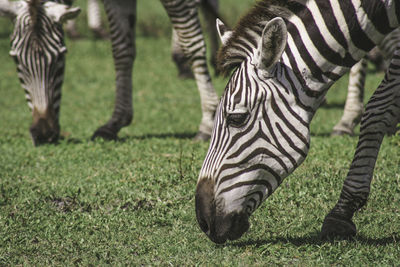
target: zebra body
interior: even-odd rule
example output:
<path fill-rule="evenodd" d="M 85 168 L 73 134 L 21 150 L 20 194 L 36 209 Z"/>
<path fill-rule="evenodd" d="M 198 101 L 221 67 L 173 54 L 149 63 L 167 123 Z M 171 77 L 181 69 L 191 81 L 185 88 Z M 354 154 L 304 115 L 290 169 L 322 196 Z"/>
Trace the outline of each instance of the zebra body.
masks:
<path fill-rule="evenodd" d="M 265 0 L 257 3 L 254 9 L 244 16 L 232 32 L 219 22 L 218 27 L 223 45 L 219 53 L 220 66 L 223 72 L 232 74 L 223 94 L 216 114 L 214 128 L 209 149 L 200 172 L 196 192 L 196 216 L 201 229 L 216 243 L 222 243 L 229 239 L 238 239 L 249 227 L 248 218 L 264 200 L 281 184 L 283 179 L 290 174 L 305 160 L 310 144 L 310 122 L 330 86 L 359 61 L 388 34 L 400 24 L 400 0 L 380 0 L 309 0 L 285 1 Z M 354 212 L 366 202 L 377 154 L 384 134 L 393 129 L 400 118 L 400 78 L 398 69 L 400 65 L 400 52 L 397 48 L 384 80 L 371 99 L 363 116 L 359 142 L 354 159 L 343 187 L 338 203 L 325 220 L 321 236 L 327 238 L 338 235 L 347 237 L 355 234 L 355 227 L 351 220 Z"/>
<path fill-rule="evenodd" d="M 104 139 L 116 139 L 119 131 L 122 127 L 129 125 L 133 117 L 132 96 L 132 68 L 136 53 L 135 46 L 136 0 L 105 0 L 104 5 L 110 26 L 110 33 L 112 44 L 112 50 L 115 64 L 116 74 L 116 97 L 114 109 L 112 116 L 107 123 L 97 129 L 91 138 L 100 137 Z M 189 59 L 200 95 L 201 102 L 202 118 L 196 138 L 203 140 L 210 138 L 213 125 L 213 121 L 214 115 L 218 101 L 218 97 L 211 82 L 211 78 L 207 67 L 206 56 L 206 48 L 197 12 L 197 5 L 196 0 L 160 0 L 167 12 L 176 33 L 177 40 L 180 45 L 185 56 Z"/>
<path fill-rule="evenodd" d="M 332 134 L 335 135 L 340 135 L 345 134 L 354 135 L 354 128 L 360 121 L 364 109 L 364 105 L 363 101 L 364 97 L 364 86 L 366 77 L 367 65 L 367 61 L 370 57 L 369 53 L 367 57 L 362 60 L 351 68 L 349 78 L 348 92 L 344 109 L 343 114 L 339 122 L 334 126 Z M 383 67 L 385 71 L 395 51 L 396 43 L 400 43 L 400 28 L 397 28 L 385 37 L 383 41 L 374 50 L 379 50 L 374 53 L 382 53 L 382 62 L 377 62 L 380 66 L 376 66 L 379 68 Z"/>
<path fill-rule="evenodd" d="M 13 58 L 17 66 L 17 71 L 21 84 L 25 91 L 27 102 L 32 112 L 33 120 L 30 130 L 31 136 L 35 145 L 43 143 L 54 142 L 58 139 L 60 127 L 59 124 L 59 114 L 65 59 L 66 48 L 64 42 L 64 34 L 62 28 L 62 23 L 68 19 L 76 17 L 79 13 L 80 9 L 63 4 L 63 1 L 17 1 L 11 2 L 7 0 L 0 0 L 0 13 L 13 19 L 14 25 L 14 29 L 11 39 L 11 47 L 10 54 Z"/>

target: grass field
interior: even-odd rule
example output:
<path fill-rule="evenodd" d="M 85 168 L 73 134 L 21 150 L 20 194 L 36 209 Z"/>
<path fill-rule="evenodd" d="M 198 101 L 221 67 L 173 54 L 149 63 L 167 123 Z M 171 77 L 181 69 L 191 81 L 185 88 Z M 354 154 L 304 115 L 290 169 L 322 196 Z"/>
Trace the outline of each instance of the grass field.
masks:
<path fill-rule="evenodd" d="M 330 137 L 330 131 L 341 115 L 347 86 L 346 76 L 332 88 L 327 97 L 328 104 L 319 110 L 311 126 L 312 140 L 308 158 L 252 216 L 250 231 L 240 239 L 223 245 L 215 245 L 199 230 L 194 214 L 194 194 L 197 177 L 209 144 L 192 141 L 200 120 L 200 103 L 194 81 L 176 79 L 177 72 L 170 58 L 170 45 L 168 23 L 160 5 L 148 9 L 149 1 L 138 1 L 140 15 L 138 20 L 137 57 L 134 68 L 134 102 L 135 112 L 133 124 L 121 131 L 117 142 L 88 141 L 94 130 L 108 119 L 112 112 L 114 95 L 114 72 L 109 42 L 84 39 L 77 41 L 67 40 L 68 53 L 60 120 L 64 139 L 57 145 L 33 147 L 28 130 L 31 118 L 12 60 L 8 55 L 9 45 L 8 31 L 12 26 L 4 19 L 0 20 L 0 248 L 0 265 L 169 265 L 207 265 L 240 266 L 258 265 L 343 266 L 399 266 L 400 260 L 400 136 L 385 137 L 375 171 L 369 203 L 354 217 L 359 232 L 354 241 L 319 242 L 318 236 L 324 216 L 336 202 L 357 141 L 357 137 Z M 384 74 L 369 73 L 367 84 L 368 98 Z M 220 95 L 227 81 L 222 78 L 213 78 L 214 83 Z M 242 9 L 232 7 L 232 13 L 224 14 L 233 22 Z M 79 29 L 88 35 L 84 22 L 85 13 L 79 20 Z M 162 29 L 153 35 L 152 25 L 149 20 Z"/>

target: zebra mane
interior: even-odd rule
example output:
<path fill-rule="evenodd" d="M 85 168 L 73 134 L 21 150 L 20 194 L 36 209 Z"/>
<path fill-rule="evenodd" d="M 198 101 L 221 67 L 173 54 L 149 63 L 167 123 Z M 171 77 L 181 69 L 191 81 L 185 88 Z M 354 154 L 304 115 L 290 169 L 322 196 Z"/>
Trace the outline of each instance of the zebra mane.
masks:
<path fill-rule="evenodd" d="M 236 68 L 252 53 L 252 49 L 256 47 L 258 40 L 255 36 L 261 36 L 263 29 L 267 22 L 276 17 L 281 17 L 286 21 L 294 13 L 299 14 L 304 8 L 304 6 L 307 0 L 263 0 L 257 2 L 253 8 L 245 15 L 240 20 L 233 30 L 231 36 L 227 41 L 220 49 L 217 56 L 217 66 L 221 73 L 228 75 L 232 70 Z M 247 46 L 250 42 L 251 47 Z"/>
<path fill-rule="evenodd" d="M 42 0 L 27 0 L 29 13 L 31 18 L 32 25 L 31 25 L 34 30 L 37 26 L 38 22 L 38 16 L 39 10 L 41 7 Z"/>

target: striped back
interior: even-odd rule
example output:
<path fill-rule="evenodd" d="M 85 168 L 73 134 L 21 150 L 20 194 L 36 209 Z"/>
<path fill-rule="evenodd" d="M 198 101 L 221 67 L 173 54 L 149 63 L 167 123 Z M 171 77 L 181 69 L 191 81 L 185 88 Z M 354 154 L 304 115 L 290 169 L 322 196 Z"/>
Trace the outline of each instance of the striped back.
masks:
<path fill-rule="evenodd" d="M 294 171 L 304 160 L 308 152 L 310 136 L 309 126 L 312 118 L 323 99 L 329 87 L 395 28 L 400 24 L 400 1 L 320 0 L 311 1 L 303 0 L 265 0 L 257 3 L 254 9 L 242 19 L 232 32 L 219 23 L 218 27 L 223 44 L 219 54 L 220 67 L 223 72 L 232 74 L 220 102 L 216 117 L 210 146 L 201 170 L 196 191 L 196 215 L 201 228 L 214 241 L 218 243 L 240 237 L 248 228 L 248 218 L 255 210 L 281 183 L 283 179 Z"/>

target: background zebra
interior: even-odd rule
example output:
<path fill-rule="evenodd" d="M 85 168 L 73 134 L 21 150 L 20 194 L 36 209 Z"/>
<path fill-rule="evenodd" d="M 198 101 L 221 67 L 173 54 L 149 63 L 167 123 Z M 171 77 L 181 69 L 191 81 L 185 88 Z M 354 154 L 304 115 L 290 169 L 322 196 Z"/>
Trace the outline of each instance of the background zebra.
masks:
<path fill-rule="evenodd" d="M 329 87 L 362 58 L 391 31 L 400 25 L 400 1 L 360 0 L 290 1 L 263 0 L 257 3 L 254 9 L 247 14 L 231 32 L 221 23 L 217 23 L 223 45 L 219 53 L 220 66 L 223 72 L 232 74 L 221 99 L 216 115 L 214 128 L 209 149 L 200 172 L 196 192 L 196 216 L 200 227 L 213 242 L 220 243 L 238 238 L 249 229 L 249 217 L 257 208 L 303 161 L 307 155 L 310 143 L 310 133 L 309 126 Z M 384 80 L 369 101 L 361 122 L 361 131 L 355 155 L 338 202 L 325 219 L 321 233 L 322 239 L 338 236 L 347 238 L 356 234 L 356 228 L 351 219 L 354 213 L 367 202 L 374 167 L 381 142 L 385 133 L 393 131 L 400 119 L 400 50 L 398 45 Z"/>
<path fill-rule="evenodd" d="M 61 95 L 61 88 L 63 80 L 66 48 L 64 42 L 64 34 L 62 28 L 62 23 L 77 16 L 81 10 L 76 7 L 72 7 L 62 4 L 62 1 L 54 2 L 42 2 L 37 0 L 27 1 L 16 1 L 0 0 L 0 14 L 5 15 L 11 18 L 15 24 L 13 33 L 11 37 L 11 47 L 10 54 L 13 58 L 17 66 L 18 77 L 25 92 L 27 102 L 32 112 L 33 120 L 30 130 L 31 137 L 35 145 L 54 142 L 58 139 L 60 130 L 59 121 L 59 114 Z"/>
<path fill-rule="evenodd" d="M 76 16 L 80 10 L 63 5 L 66 15 L 60 16 L 55 23 L 46 18 L 44 10 L 58 5 L 54 2 L 50 1 L 43 2 L 39 0 L 27 2 L 23 1 L 13 2 L 1 0 L 1 11 L 12 18 L 16 18 L 16 24 L 12 40 L 11 52 L 17 63 L 19 76 L 27 93 L 28 104 L 31 106 L 34 120 L 31 130 L 32 139 L 35 145 L 48 142 L 55 142 L 59 136 L 59 126 L 58 117 L 61 93 L 61 85 L 63 81 L 64 55 L 65 49 L 61 24 L 62 21 Z M 99 137 L 106 139 L 116 139 L 118 131 L 123 127 L 129 125 L 133 118 L 132 95 L 132 69 L 136 53 L 135 44 L 136 1 L 125 0 L 111 1 L 104 1 L 105 9 L 110 25 L 112 48 L 116 72 L 116 95 L 114 111 L 109 121 L 94 132 L 92 139 Z M 179 1 L 163 0 L 162 3 L 170 18 L 183 52 L 190 61 L 200 94 L 202 113 L 202 118 L 196 138 L 202 140 L 209 139 L 211 132 L 214 115 L 218 99 L 217 95 L 211 82 L 211 78 L 207 68 L 205 44 L 197 12 L 196 1 Z M 43 49 L 49 49 L 49 57 L 44 53 L 39 53 L 30 47 L 30 40 L 25 33 L 31 31 L 40 33 L 38 40 L 45 42 Z M 36 13 L 40 14 L 39 21 L 44 21 L 36 24 L 40 27 L 31 27 L 31 21 L 36 21 Z M 46 88 L 31 85 L 40 85 L 46 82 Z M 25 58 L 38 58 L 30 61 Z M 46 30 L 41 31 L 41 27 L 47 27 Z M 18 45 L 23 49 L 14 49 Z M 37 63 L 37 66 L 32 66 L 32 62 Z M 42 95 L 47 97 L 45 102 Z"/>
<path fill-rule="evenodd" d="M 136 12 L 136 1 L 124 0 L 113 1 L 109 0 L 104 0 L 104 6 L 109 22 L 111 35 L 112 49 L 115 64 L 116 74 L 116 97 L 114 110 L 112 116 L 107 123 L 97 129 L 93 134 L 92 139 L 99 137 L 106 139 L 116 139 L 118 133 L 121 128 L 130 124 L 133 118 L 132 95 L 132 68 L 135 55 L 135 34 Z M 208 69 L 206 59 L 206 51 L 205 44 L 197 12 L 197 4 L 195 0 L 160 0 L 168 14 L 179 42 L 186 57 L 189 58 L 200 95 L 201 101 L 202 117 L 198 132 L 195 138 L 201 140 L 205 140 L 209 138 L 212 130 L 214 115 L 218 101 L 218 97 L 211 82 L 211 78 Z"/>
<path fill-rule="evenodd" d="M 397 44 L 400 43 L 400 28 L 397 28 L 384 38 L 384 40 L 377 47 L 373 49 L 374 54 L 369 53 L 367 57 L 363 58 L 360 62 L 353 66 L 350 71 L 349 80 L 348 91 L 344 108 L 343 115 L 338 123 L 334 126 L 332 134 L 335 135 L 340 135 L 345 134 L 354 135 L 354 128 L 360 121 L 364 108 L 363 97 L 364 99 L 364 90 L 367 68 L 367 60 L 372 57 L 377 69 L 380 70 L 386 70 L 393 55 Z M 377 55 L 382 54 L 382 57 Z"/>
<path fill-rule="evenodd" d="M 215 24 L 217 18 L 221 19 L 221 15 L 219 13 L 219 0 L 195 0 L 202 11 L 207 32 L 209 36 L 209 41 L 210 45 L 208 51 L 210 51 L 211 60 L 211 64 L 215 70 L 215 74 L 218 75 L 218 70 L 216 67 L 216 57 L 219 46 L 219 42 L 217 30 Z M 181 78 L 193 78 L 193 74 L 191 70 L 190 62 L 182 50 L 181 46 L 178 41 L 177 31 L 173 30 L 172 35 L 171 50 L 172 48 L 172 57 L 178 69 L 178 76 Z"/>

